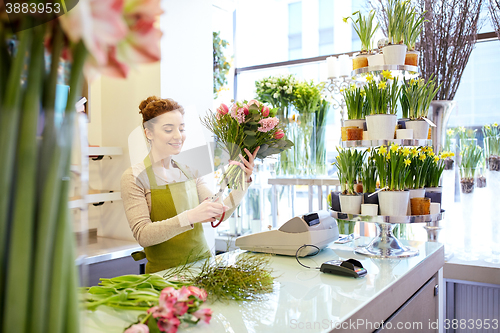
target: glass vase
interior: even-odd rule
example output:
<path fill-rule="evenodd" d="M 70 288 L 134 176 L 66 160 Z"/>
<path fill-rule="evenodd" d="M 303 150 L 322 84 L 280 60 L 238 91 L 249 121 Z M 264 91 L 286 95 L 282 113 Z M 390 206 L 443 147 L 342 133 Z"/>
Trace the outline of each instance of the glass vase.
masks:
<path fill-rule="evenodd" d="M 295 150 L 294 159 L 296 162 L 296 174 L 303 176 L 311 176 L 316 175 L 316 148 L 315 125 L 315 113 L 304 113 L 295 116 Z"/>
<path fill-rule="evenodd" d="M 281 123 L 288 139 L 294 142 L 294 146 L 287 150 L 280 153 L 279 158 L 279 162 L 276 168 L 276 176 L 288 176 L 296 174 L 296 168 L 295 151 L 297 146 L 296 141 L 296 129 L 295 122 L 294 118 L 290 118 L 282 116 L 278 116 L 280 125 Z"/>
<path fill-rule="evenodd" d="M 498 199 L 500 192 L 500 137 L 486 137 L 484 140 L 486 165 L 487 167 L 487 173 L 488 185 L 486 189 L 489 201 L 489 217 L 485 219 L 490 222 L 489 229 L 491 234 L 487 247 L 491 249 L 485 256 L 485 261 L 496 264 L 500 264 L 500 206 L 498 203 Z"/>
<path fill-rule="evenodd" d="M 472 173 L 472 177 L 466 177 L 462 176 L 460 180 L 460 206 L 462 210 L 462 222 L 463 242 L 461 247 L 458 251 L 457 255 L 461 260 L 470 261 L 476 260 L 479 258 L 478 251 L 479 253 L 478 244 L 479 239 L 478 234 L 478 220 L 476 212 L 475 214 L 476 203 L 474 190 L 475 186 L 474 171 Z M 461 171 L 462 175 L 466 175 L 465 171 Z"/>

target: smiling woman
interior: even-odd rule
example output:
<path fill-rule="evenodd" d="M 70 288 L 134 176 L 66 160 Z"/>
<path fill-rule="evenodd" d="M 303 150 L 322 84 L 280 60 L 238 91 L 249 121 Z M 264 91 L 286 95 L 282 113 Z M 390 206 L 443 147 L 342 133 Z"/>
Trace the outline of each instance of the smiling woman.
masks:
<path fill-rule="evenodd" d="M 247 181 L 241 189 L 233 190 L 225 200 L 213 202 L 205 199 L 213 196 L 203 179 L 187 166 L 174 161 L 172 157 L 180 153 L 186 138 L 184 115 L 184 109 L 172 99 L 162 99 L 152 96 L 140 103 L 139 108 L 143 118 L 143 125 L 146 137 L 150 145 L 150 152 L 143 162 L 137 164 L 126 170 L 121 181 L 122 197 L 128 221 L 135 238 L 144 249 L 147 260 L 146 273 L 155 272 L 185 263 L 188 258 L 195 260 L 210 254 L 201 223 L 206 222 L 213 222 L 225 212 L 228 218 L 243 198 L 250 183 L 256 152 L 240 164 L 247 177 Z"/>

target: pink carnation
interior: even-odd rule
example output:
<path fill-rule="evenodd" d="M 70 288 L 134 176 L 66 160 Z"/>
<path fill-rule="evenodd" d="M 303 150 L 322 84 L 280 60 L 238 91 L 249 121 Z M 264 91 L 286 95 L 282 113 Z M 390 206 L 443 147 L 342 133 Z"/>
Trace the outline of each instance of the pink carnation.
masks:
<path fill-rule="evenodd" d="M 271 117 L 269 118 L 261 119 L 259 122 L 260 126 L 261 125 L 257 130 L 261 132 L 267 132 L 273 129 L 278 125 L 279 121 L 279 119 L 275 117 Z"/>
<path fill-rule="evenodd" d="M 285 135 L 285 132 L 284 134 L 283 130 L 280 129 L 278 130 L 274 133 L 274 138 L 280 140 L 278 139 L 282 139 Z"/>
<path fill-rule="evenodd" d="M 124 333 L 149 333 L 149 329 L 147 325 L 143 324 L 135 324 L 131 326 L 131 327 L 124 331 Z"/>
<path fill-rule="evenodd" d="M 263 117 L 268 117 L 270 112 L 270 111 L 269 107 L 264 105 L 262 109 L 261 113 Z"/>

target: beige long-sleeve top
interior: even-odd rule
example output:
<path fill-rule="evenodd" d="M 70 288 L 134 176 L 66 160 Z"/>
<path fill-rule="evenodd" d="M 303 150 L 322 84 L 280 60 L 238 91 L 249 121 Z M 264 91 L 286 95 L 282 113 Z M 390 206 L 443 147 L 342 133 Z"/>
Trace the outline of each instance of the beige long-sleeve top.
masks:
<path fill-rule="evenodd" d="M 121 194 L 127 218 L 134 237 L 142 247 L 152 246 L 163 242 L 193 228 L 189 222 L 187 213 L 188 211 L 183 212 L 174 217 L 153 223 L 150 218 L 151 206 L 151 191 L 149 182 L 144 163 L 142 162 L 127 169 L 123 174 L 121 178 Z M 158 186 L 176 182 L 186 181 L 188 177 L 172 162 L 172 168 L 166 169 L 162 167 L 157 167 L 153 168 Z M 248 187 L 252 183 L 246 183 L 242 190 L 232 190 L 226 199 L 224 199 L 224 204 L 230 208 L 226 211 L 225 218 L 226 220 L 238 206 L 245 195 Z M 196 178 L 196 184 L 199 202 L 201 202 L 213 194 L 207 186 L 205 181 L 195 173 L 191 172 L 188 167 L 184 167 Z"/>

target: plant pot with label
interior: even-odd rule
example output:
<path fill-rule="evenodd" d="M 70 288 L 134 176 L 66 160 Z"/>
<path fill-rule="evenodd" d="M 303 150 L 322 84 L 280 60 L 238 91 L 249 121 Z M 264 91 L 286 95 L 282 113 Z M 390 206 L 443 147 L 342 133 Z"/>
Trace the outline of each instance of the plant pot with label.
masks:
<path fill-rule="evenodd" d="M 429 125 L 425 120 L 421 119 L 419 120 L 410 120 L 405 123 L 406 129 L 413 129 L 413 138 L 416 139 L 428 139 Z"/>
<path fill-rule="evenodd" d="M 371 115 L 367 115 L 366 118 L 368 134 L 370 140 L 390 140 L 394 139 L 397 122 L 397 116 L 392 114 L 375 114 Z"/>

